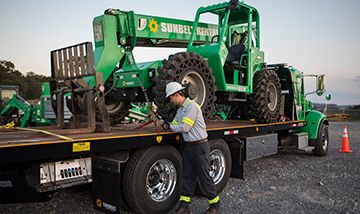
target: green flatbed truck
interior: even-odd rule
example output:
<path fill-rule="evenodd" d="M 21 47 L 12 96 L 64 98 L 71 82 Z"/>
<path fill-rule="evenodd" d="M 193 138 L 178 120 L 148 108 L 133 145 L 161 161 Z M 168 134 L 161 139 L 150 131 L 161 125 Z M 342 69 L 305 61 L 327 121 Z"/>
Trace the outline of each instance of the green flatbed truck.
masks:
<path fill-rule="evenodd" d="M 156 131 L 155 126 L 147 126 L 137 130 L 138 124 L 124 124 L 113 128 L 110 132 L 89 132 L 84 129 L 82 134 L 78 129 L 60 129 L 56 127 L 44 127 L 25 130 L 7 129 L 0 129 L 0 203 L 8 203 L 50 200 L 55 191 L 64 188 L 88 183 L 92 183 L 92 191 L 94 208 L 107 213 L 118 213 L 123 209 L 132 210 L 138 213 L 165 213 L 171 210 L 178 200 L 181 186 L 181 153 L 183 146 L 181 134 L 169 132 Z M 324 114 L 312 109 L 312 104 L 306 99 L 303 85 L 304 75 L 296 70 L 292 70 L 296 74 L 280 78 L 291 84 L 282 84 L 282 93 L 284 97 L 284 116 L 280 122 L 260 124 L 254 121 L 234 119 L 208 121 L 207 125 L 211 151 L 211 174 L 219 191 L 223 189 L 230 176 L 243 179 L 244 173 L 244 162 L 266 156 L 275 154 L 282 150 L 292 150 L 308 152 L 321 156 L 326 155 L 329 147 L 328 122 Z M 324 89 L 323 75 L 318 81 L 318 93 Z M 285 65 L 271 65 L 281 67 L 285 70 L 294 69 Z M 202 189 L 200 184 L 197 191 L 201 195 Z M 296 78 L 293 82 L 285 78 Z M 294 98 L 294 93 L 299 95 Z"/>
<path fill-rule="evenodd" d="M 71 130 L 60 130 L 56 127 L 45 127 L 28 130 L 0 130 L 0 203 L 13 203 L 43 201 L 51 199 L 54 192 L 60 189 L 81 184 L 92 183 L 92 191 L 94 208 L 107 213 L 118 213 L 122 210 L 132 210 L 138 213 L 164 213 L 169 212 L 178 200 L 182 181 L 181 168 L 181 152 L 183 145 L 180 134 L 169 132 L 156 132 L 153 127 L 148 126 L 136 131 L 128 131 L 135 128 L 134 124 L 123 125 L 123 130 L 117 130 L 106 133 L 71 133 Z M 232 120 L 226 121 L 212 121 L 207 124 L 211 151 L 211 174 L 219 191 L 224 188 L 230 176 L 240 178 L 244 178 L 244 161 L 252 160 L 261 157 L 275 154 L 279 151 L 286 149 L 314 152 L 319 155 L 325 155 L 328 149 L 328 122 L 323 118 L 316 134 L 315 139 L 311 139 L 306 131 L 313 126 L 312 121 L 296 120 L 267 124 L 261 124 L 251 121 Z M 202 192 L 202 186 L 198 186 L 198 194 Z"/>
<path fill-rule="evenodd" d="M 207 126 L 210 144 L 211 175 L 219 191 L 223 189 L 230 176 L 240 178 L 244 177 L 244 162 L 276 153 L 281 150 L 300 150 L 322 156 L 327 154 L 329 144 L 328 123 L 324 114 L 314 110 L 310 101 L 306 99 L 304 84 L 305 75 L 300 71 L 286 64 L 268 64 L 264 62 L 264 54 L 260 49 L 260 23 L 258 11 L 249 5 L 233 1 L 199 8 L 194 22 L 144 15 L 112 9 L 106 10 L 104 15 L 95 18 L 93 22 L 95 42 L 95 52 L 90 42 L 51 51 L 52 79 L 50 83 L 52 104 L 57 115 L 57 127 L 34 128 L 26 130 L 0 129 L 0 199 L 2 203 L 49 200 L 55 190 L 91 182 L 94 208 L 107 213 L 118 213 L 123 209 L 132 210 L 138 213 L 168 213 L 178 201 L 182 179 L 181 170 L 181 153 L 183 145 L 181 134 L 161 131 L 150 125 L 139 129 L 136 124 L 119 124 L 128 113 L 131 102 L 154 102 L 158 108 L 156 112 L 159 120 L 171 119 L 175 109 L 167 104 L 163 94 L 165 83 L 176 80 L 187 86 L 186 93 L 200 104 L 208 120 Z M 132 51 L 136 46 L 159 47 L 186 47 L 187 51 L 169 56 L 168 60 L 143 63 L 135 63 Z M 219 19 L 218 24 L 199 23 L 199 17 L 205 13 L 215 14 Z M 315 75 L 317 84 L 314 94 L 322 95 L 325 90 L 325 75 Z M 74 116 L 69 124 L 64 120 L 64 108 L 66 104 Z M 233 42 L 244 51 L 232 50 Z M 222 120 L 212 117 L 219 113 L 223 114 Z M 199 183 L 197 192 L 202 195 L 202 188 Z M 72 94 L 68 99 L 63 98 L 65 94 Z M 106 132 L 98 132 L 100 126 Z"/>

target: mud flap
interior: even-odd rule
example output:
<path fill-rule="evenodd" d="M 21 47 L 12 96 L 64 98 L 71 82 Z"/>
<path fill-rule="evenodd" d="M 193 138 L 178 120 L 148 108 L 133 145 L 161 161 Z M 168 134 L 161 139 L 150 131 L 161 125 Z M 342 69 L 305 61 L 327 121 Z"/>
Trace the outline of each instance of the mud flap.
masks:
<path fill-rule="evenodd" d="M 244 141 L 240 140 L 240 139 L 235 137 L 230 140 L 226 140 L 228 143 L 231 153 L 232 165 L 231 174 L 230 176 L 232 177 L 244 179 L 244 166 L 245 154 L 245 150 Z"/>
<path fill-rule="evenodd" d="M 125 200 L 123 190 L 123 165 L 128 159 L 130 155 L 126 152 L 116 154 L 97 156 L 92 159 L 92 167 L 93 177 L 92 190 L 94 209 L 96 209 L 106 213 L 120 213 L 121 209 L 130 210 L 130 209 Z"/>

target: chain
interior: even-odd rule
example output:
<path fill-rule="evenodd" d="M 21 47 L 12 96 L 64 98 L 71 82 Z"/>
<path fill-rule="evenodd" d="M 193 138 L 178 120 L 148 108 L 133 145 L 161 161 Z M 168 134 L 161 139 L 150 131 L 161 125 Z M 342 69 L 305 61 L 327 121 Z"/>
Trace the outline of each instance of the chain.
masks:
<path fill-rule="evenodd" d="M 137 80 L 145 97 L 146 102 L 151 106 L 149 106 L 150 110 L 150 120 L 153 120 L 157 130 L 158 130 L 158 126 L 160 125 L 161 121 L 160 121 L 158 116 L 155 111 L 154 111 L 152 107 L 152 103 L 150 101 L 147 93 L 146 90 L 143 85 L 139 76 L 138 74 L 137 76 Z"/>
<path fill-rule="evenodd" d="M 125 132 L 129 131 L 133 131 L 135 129 L 133 128 L 125 128 L 122 126 L 111 126 L 111 130 L 116 131 L 127 131 Z"/>

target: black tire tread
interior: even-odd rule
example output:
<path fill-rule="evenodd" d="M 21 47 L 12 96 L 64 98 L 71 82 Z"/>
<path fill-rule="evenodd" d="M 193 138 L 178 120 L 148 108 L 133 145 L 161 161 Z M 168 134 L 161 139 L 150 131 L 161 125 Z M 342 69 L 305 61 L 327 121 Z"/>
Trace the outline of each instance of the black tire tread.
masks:
<path fill-rule="evenodd" d="M 155 154 L 159 149 L 166 149 L 169 153 L 172 149 L 176 155 L 177 153 L 181 163 L 181 156 L 176 149 L 170 146 L 154 146 L 141 149 L 134 152 L 129 160 L 126 165 L 124 173 L 124 179 L 123 185 L 124 195 L 130 207 L 137 213 L 148 213 L 148 210 L 144 210 L 142 207 L 143 201 L 138 198 L 132 193 L 136 191 L 136 186 L 140 184 L 135 183 L 136 178 L 140 175 L 139 169 L 139 165 L 143 165 L 148 157 Z"/>
<path fill-rule="evenodd" d="M 172 81 L 178 81 L 182 73 L 187 71 L 189 66 L 190 67 L 199 71 L 204 76 L 204 80 L 208 82 L 208 101 L 204 103 L 202 107 L 202 111 L 205 119 L 209 119 L 213 114 L 216 98 L 215 94 L 216 88 L 214 84 L 214 79 L 212 75 L 212 69 L 208 65 L 207 61 L 206 61 L 199 55 L 195 53 L 191 52 L 180 52 L 173 55 L 170 55 L 167 60 L 163 60 L 163 65 L 158 71 L 159 75 L 155 80 L 155 86 L 153 89 L 154 101 L 158 108 L 158 112 L 166 121 L 171 121 L 175 115 L 176 111 L 176 107 L 172 104 L 168 102 L 165 96 L 165 92 L 166 84 Z"/>
<path fill-rule="evenodd" d="M 272 123 L 278 121 L 280 112 L 281 92 L 281 87 L 280 80 L 277 75 L 275 71 L 266 69 L 256 73 L 254 79 L 254 83 L 253 81 L 254 87 L 253 94 L 248 97 L 249 103 L 249 108 L 250 114 L 249 112 L 250 117 L 254 117 L 257 123 Z M 267 84 L 270 82 L 274 83 L 277 90 L 278 97 L 276 109 L 273 111 L 270 110 L 267 105 L 266 92 Z"/>
<path fill-rule="evenodd" d="M 115 113 L 109 114 L 110 119 L 111 121 L 111 125 L 113 125 L 120 124 L 122 120 L 123 121 L 125 117 L 129 115 L 129 109 L 131 108 L 131 104 L 132 103 L 123 101 L 123 106 Z"/>
<path fill-rule="evenodd" d="M 129 193 L 134 192 L 130 189 L 133 188 L 132 183 L 132 179 L 129 178 L 134 178 L 137 172 L 137 167 L 139 162 L 146 157 L 144 154 L 155 149 L 155 147 L 151 147 L 150 149 L 146 148 L 135 151 L 132 155 L 127 164 L 125 168 L 124 177 L 124 184 L 123 186 L 125 198 L 126 198 L 127 202 L 131 208 L 138 212 L 144 213 L 144 211 L 142 210 L 135 210 L 136 207 L 140 207 L 137 202 L 133 195 Z"/>
<path fill-rule="evenodd" d="M 326 149 L 324 150 L 322 146 L 322 133 L 325 129 L 327 133 L 327 139 L 328 137 L 328 125 L 323 122 L 320 126 L 318 133 L 318 137 L 316 141 L 314 151 L 313 149 L 313 154 L 317 156 L 323 156 L 327 155 L 329 144 L 329 139 L 326 140 L 328 140 L 328 144 Z"/>

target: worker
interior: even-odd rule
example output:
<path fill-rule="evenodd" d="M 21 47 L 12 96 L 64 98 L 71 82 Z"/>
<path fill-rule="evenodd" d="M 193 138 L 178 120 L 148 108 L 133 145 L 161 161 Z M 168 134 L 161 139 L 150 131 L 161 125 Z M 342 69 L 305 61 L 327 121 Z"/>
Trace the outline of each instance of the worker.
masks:
<path fill-rule="evenodd" d="M 219 196 L 215 185 L 209 173 L 210 169 L 210 150 L 209 143 L 207 139 L 208 133 L 207 135 L 206 126 L 200 106 L 194 101 L 189 98 L 185 98 L 184 91 L 185 88 L 177 82 L 171 82 L 166 85 L 166 96 L 174 105 L 179 106 L 175 117 L 171 123 L 163 123 L 163 129 L 169 129 L 175 132 L 182 133 L 183 139 L 185 143 L 182 155 L 183 157 L 183 183 L 179 206 L 177 208 L 174 213 L 180 214 L 190 213 L 190 209 L 189 207 L 197 182 L 198 177 L 204 189 L 210 205 L 205 213 L 214 214 L 219 213 L 220 205 Z"/>
<path fill-rule="evenodd" d="M 228 48 L 228 55 L 226 61 L 227 64 L 239 64 L 240 62 L 241 56 L 246 52 L 247 46 L 246 48 L 247 42 L 247 32 L 240 34 L 236 31 L 235 30 L 231 36 L 231 47 Z"/>

